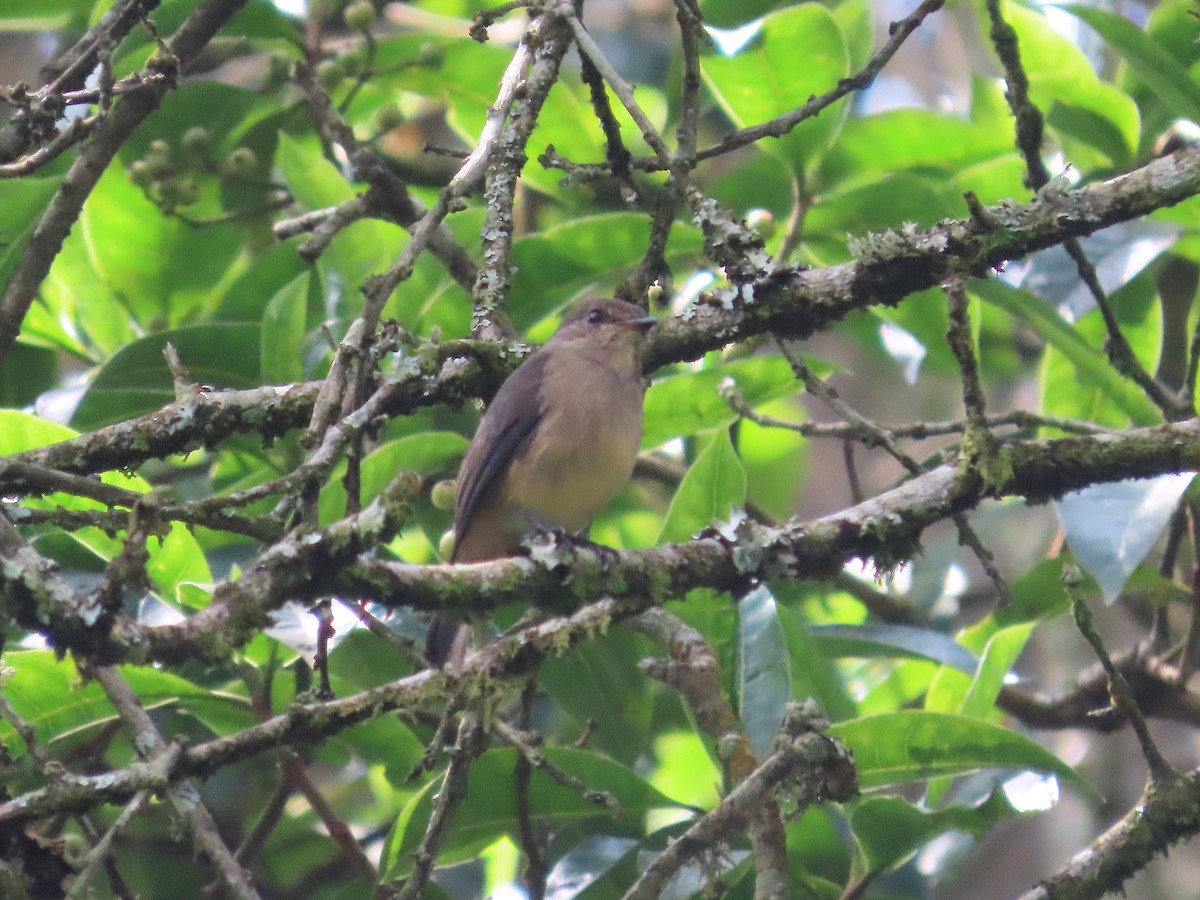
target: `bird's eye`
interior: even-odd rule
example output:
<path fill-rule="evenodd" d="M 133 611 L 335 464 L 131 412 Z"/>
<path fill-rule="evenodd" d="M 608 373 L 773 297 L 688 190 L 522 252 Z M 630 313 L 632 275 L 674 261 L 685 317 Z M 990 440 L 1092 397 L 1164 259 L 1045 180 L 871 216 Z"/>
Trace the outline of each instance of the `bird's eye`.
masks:
<path fill-rule="evenodd" d="M 598 309 L 593 309 L 586 315 L 586 322 L 589 324 L 598 324 L 604 321 L 605 319 L 604 313 Z"/>

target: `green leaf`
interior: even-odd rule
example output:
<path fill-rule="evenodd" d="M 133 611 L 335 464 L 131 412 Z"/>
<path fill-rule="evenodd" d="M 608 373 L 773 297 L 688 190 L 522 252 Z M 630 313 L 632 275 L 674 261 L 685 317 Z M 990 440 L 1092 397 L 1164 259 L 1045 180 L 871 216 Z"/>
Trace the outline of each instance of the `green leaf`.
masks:
<path fill-rule="evenodd" d="M 775 599 L 768 587 L 760 585 L 737 602 L 739 647 L 736 683 L 738 713 L 745 733 L 759 758 L 764 759 L 769 755 L 783 718 L 785 708 L 790 696 L 791 674 L 787 649 Z"/>
<path fill-rule="evenodd" d="M 990 713 L 1008 674 L 1026 645 L 1036 623 L 1031 622 L 1000 629 L 988 641 L 981 658 L 978 671 L 959 710 L 963 715 L 983 717 Z"/>
<path fill-rule="evenodd" d="M 177 606 L 180 602 L 180 590 L 187 583 L 207 584 L 213 579 L 206 559 L 194 535 L 182 523 L 172 523 L 170 530 L 163 540 L 151 539 L 148 543 L 147 572 L 164 600 Z M 0 409 L 0 456 L 24 451 L 77 437 L 77 432 L 27 413 Z M 105 560 L 109 560 L 122 550 L 122 543 L 99 529 L 88 527 L 70 533 L 71 539 Z M 105 505 L 94 500 L 63 493 L 54 493 L 38 498 L 29 498 L 23 501 L 24 506 L 43 509 L 99 510 Z M 100 476 L 104 483 L 139 492 L 149 492 L 149 486 L 143 479 L 117 472 L 106 472 Z"/>
<path fill-rule="evenodd" d="M 999 822 L 1019 814 L 1005 798 L 1002 790 L 995 790 L 982 804 L 973 808 L 957 806 L 938 811 L 923 810 L 898 797 L 866 797 L 854 803 L 850 813 L 850 824 L 868 873 L 879 873 L 898 867 L 933 838 L 948 831 L 960 831 L 979 837 Z"/>
<path fill-rule="evenodd" d="M 20 340 L 13 345 L 0 369 L 0 407 L 21 407 L 35 402 L 40 394 L 57 386 L 57 361 L 55 351 L 45 347 L 32 345 Z"/>
<path fill-rule="evenodd" d="M 128 311 L 146 331 L 162 329 L 188 320 L 232 265 L 241 246 L 240 232 L 232 225 L 215 225 L 205 229 L 204 251 L 197 254 L 195 232 L 176 218 L 168 217 L 135 186 L 120 167 L 111 165 L 88 197 L 80 217 L 81 233 L 94 275 Z"/>
<path fill-rule="evenodd" d="M 99 686 L 93 682 L 83 685 L 73 663 L 57 659 L 51 650 L 5 652 L 5 667 L 9 670 L 3 682 L 4 695 L 22 719 L 34 728 L 37 741 L 43 745 L 73 737 L 115 719 L 115 712 Z M 170 673 L 150 668 L 123 666 L 119 671 L 148 709 L 174 705 L 192 714 L 218 734 L 227 734 L 256 722 L 245 698 L 204 688 Z M 6 719 L 0 725 L 0 740 L 15 753 L 19 753 L 23 745 Z"/>
<path fill-rule="evenodd" d="M 1102 152 L 1110 165 L 1119 165 L 1129 160 L 1137 146 L 1140 122 L 1136 103 L 1113 85 L 1100 80 L 1091 63 L 1078 45 L 1059 33 L 1041 13 L 1015 3 L 1006 3 L 1003 9 L 1004 17 L 1017 33 L 1024 67 L 1029 80 L 1031 100 L 1048 113 L 1048 121 L 1056 125 L 1058 131 Z M 1058 106 L 1074 114 L 1059 119 Z"/>
<path fill-rule="evenodd" d="M 1077 3 L 1065 3 L 1060 7 L 1081 19 L 1098 32 L 1108 45 L 1113 47 L 1176 117 L 1200 121 L 1200 88 L 1185 67 L 1179 64 L 1171 53 L 1131 21 L 1121 16 Z"/>
<path fill-rule="evenodd" d="M 335 237 L 318 261 L 317 266 L 322 275 L 327 304 L 344 317 L 357 313 L 362 304 L 358 289 L 369 275 L 382 271 L 398 256 L 408 239 L 403 229 L 390 223 L 372 219 L 353 222 Z M 290 192 L 304 210 L 317 210 L 336 205 L 355 196 L 354 188 L 334 165 L 322 156 L 314 144 L 305 144 L 284 134 L 280 136 L 276 159 Z M 410 279 L 397 292 L 415 291 L 421 293 L 426 289 Z"/>
<path fill-rule="evenodd" d="M 841 721 L 858 715 L 855 704 L 834 666 L 810 631 L 807 622 L 786 605 L 778 605 L 776 612 L 785 637 L 792 675 L 791 696 L 797 699 L 813 696 L 832 721 Z"/>
<path fill-rule="evenodd" d="M 815 640 L 826 655 L 836 658 L 900 658 L 925 659 L 950 666 L 969 675 L 976 671 L 978 660 L 972 653 L 948 635 L 927 628 L 899 625 L 847 625 L 832 624 L 812 626 L 811 631 Z"/>
<path fill-rule="evenodd" d="M 538 826 L 554 830 L 590 820 L 603 821 L 607 833 L 639 838 L 644 825 L 644 816 L 649 810 L 677 805 L 673 801 L 656 790 L 631 769 L 592 751 L 547 747 L 541 750 L 553 765 L 581 779 L 589 789 L 608 792 L 621 806 L 621 814 L 614 822 L 606 808 L 591 802 L 537 770 L 532 773 L 529 795 L 530 817 Z M 470 858 L 499 837 L 507 835 L 520 838 L 513 781 L 516 751 L 507 747 L 485 751 L 470 768 L 466 800 L 457 808 L 439 854 L 438 863 L 448 864 Z M 441 779 L 433 778 L 401 813 L 388 837 L 380 863 L 384 880 L 402 878 L 412 869 L 412 855 L 423 836 Z"/>
<path fill-rule="evenodd" d="M 80 19 L 81 5 L 75 0 L 6 0 L 0 8 L 0 32 L 36 32 L 45 30 L 62 28 L 72 21 Z"/>
<path fill-rule="evenodd" d="M 1056 775 L 1090 792 L 1090 788 L 1074 770 L 1037 743 L 1015 732 L 979 719 L 947 713 L 908 710 L 860 718 L 832 725 L 829 734 L 842 740 L 854 754 L 861 788 L 867 789 L 904 784 L 939 776 L 958 775 L 986 768 L 1026 770 Z"/>
<path fill-rule="evenodd" d="M 35 328 L 31 336 L 52 343 L 65 342 L 66 348 L 93 361 L 100 361 L 138 337 L 139 330 L 127 307 L 98 277 L 92 265 L 81 229 L 75 227 L 67 236 L 41 288 L 40 301 L 31 309 L 30 325 Z M 44 304 L 45 314 L 39 316 L 36 311 Z"/>
<path fill-rule="evenodd" d="M 1098 388 L 1131 418 L 1134 424 L 1148 426 L 1162 422 L 1161 413 L 1135 383 L 1121 375 L 1110 365 L 1104 353 L 1086 342 L 1061 316 L 1037 297 L 996 280 L 976 280 L 971 283 L 971 290 L 984 300 L 1024 320 L 1042 337 L 1072 364 L 1080 381 Z"/>
<path fill-rule="evenodd" d="M 302 381 L 304 374 L 302 349 L 307 318 L 307 304 L 310 279 L 306 273 L 295 278 L 277 291 L 267 305 L 263 315 L 261 334 L 261 376 L 264 383 L 282 385 Z"/>
<path fill-rule="evenodd" d="M 102 367 L 86 390 L 72 419 L 73 424 L 82 429 L 89 429 L 157 410 L 175 400 L 174 384 L 162 353 L 166 343 L 173 343 L 193 383 L 228 388 L 247 388 L 259 385 L 259 325 L 246 322 L 188 326 L 149 335 L 127 346 Z"/>
<path fill-rule="evenodd" d="M 838 140 L 828 153 L 820 172 L 823 183 L 832 184 L 847 180 L 852 184 L 870 184 L 882 174 L 895 175 L 907 170 L 930 170 L 953 174 L 965 166 L 980 163 L 1012 152 L 1012 131 L 995 127 L 991 122 L 975 123 L 925 110 L 901 109 L 870 116 L 852 118 L 846 123 Z"/>
<path fill-rule="evenodd" d="M 810 97 L 832 90 L 851 70 L 846 41 L 834 16 L 823 5 L 807 3 L 777 11 L 760 20 L 756 33 L 747 39 L 738 31 L 743 43 L 727 56 L 718 51 L 701 57 L 701 75 L 729 117 L 741 128 L 761 123 L 804 105 Z M 796 170 L 811 168 L 834 140 L 849 112 L 849 104 L 844 98 L 773 142 L 761 145 L 769 152 L 777 154 Z M 719 45 L 733 36 L 708 29 Z"/>
<path fill-rule="evenodd" d="M 635 764 L 647 745 L 654 721 L 655 695 L 651 685 L 638 669 L 638 663 L 648 654 L 649 641 L 619 625 L 610 633 L 608 641 L 583 643 L 564 656 L 548 658 L 542 665 L 539 674 L 539 683 L 569 717 L 571 728 L 565 739 L 572 740 L 594 720 L 596 726 L 588 744 L 629 765 Z"/>
<path fill-rule="evenodd" d="M 738 416 L 718 394 L 718 387 L 725 378 L 733 379 L 750 406 L 757 406 L 781 397 L 798 393 L 801 389 L 787 361 L 779 356 L 762 356 L 721 364 L 699 371 L 689 371 L 660 378 L 652 382 L 645 399 L 642 447 L 655 447 L 675 437 L 687 436 L 732 423 Z M 806 356 L 805 361 L 820 377 L 829 374 L 831 366 Z"/>
<path fill-rule="evenodd" d="M 1130 579 L 1166 527 L 1194 476 L 1192 472 L 1164 474 L 1153 478 L 1093 484 L 1065 495 L 1056 502 L 1055 506 L 1072 552 L 1077 560 L 1097 582 L 1106 604 L 1116 601 Z"/>
<path fill-rule="evenodd" d="M 974 677 L 968 683 L 960 672 L 943 668 L 935 678 L 927 695 L 925 709 L 931 711 L 957 712 L 963 715 L 983 719 L 991 713 L 1004 681 L 1031 635 L 1036 623 L 1030 622 L 997 630 L 987 642 Z M 950 778 L 940 778 L 930 781 L 927 793 L 927 803 L 935 806 L 950 788 Z"/>
<path fill-rule="evenodd" d="M 430 431 L 400 438 L 380 445 L 362 460 L 360 475 L 360 500 L 364 505 L 375 499 L 398 472 L 407 469 L 426 474 L 436 474 L 446 471 L 448 464 L 459 459 L 466 451 L 470 441 L 455 432 Z M 321 491 L 319 504 L 321 522 L 332 521 L 345 513 L 347 494 L 339 476 L 329 480 Z"/>
<path fill-rule="evenodd" d="M 650 222 L 645 216 L 633 213 L 609 213 L 579 218 L 517 239 L 512 250 L 513 275 L 509 311 L 517 330 L 525 331 L 557 309 L 588 291 L 609 290 L 636 265 L 644 254 L 650 231 Z M 677 223 L 672 229 L 665 252 L 668 262 L 673 265 L 700 258 L 703 240 L 696 229 Z"/>
<path fill-rule="evenodd" d="M 726 429 L 722 428 L 716 431 L 683 478 L 673 498 L 656 543 L 685 541 L 698 531 L 716 522 L 728 520 L 732 510 L 745 504 L 746 476 Z"/>
<path fill-rule="evenodd" d="M 58 188 L 59 179 L 46 177 L 5 180 L 3 188 L 3 201 L 0 205 L 0 284 L 6 284 L 26 244 L 29 235 L 41 218 L 41 214 Z"/>

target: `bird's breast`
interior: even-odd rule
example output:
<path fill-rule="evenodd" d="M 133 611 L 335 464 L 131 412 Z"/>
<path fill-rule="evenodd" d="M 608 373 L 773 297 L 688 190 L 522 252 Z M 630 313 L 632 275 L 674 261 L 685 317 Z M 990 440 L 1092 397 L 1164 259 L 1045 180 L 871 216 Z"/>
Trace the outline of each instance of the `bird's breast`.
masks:
<path fill-rule="evenodd" d="M 528 452 L 515 461 L 505 485 L 518 493 L 510 499 L 537 525 L 576 531 L 584 529 L 630 478 L 641 436 L 643 387 L 640 378 L 623 377 L 611 368 L 591 360 L 572 356 L 548 360 L 542 392 L 542 416 Z"/>

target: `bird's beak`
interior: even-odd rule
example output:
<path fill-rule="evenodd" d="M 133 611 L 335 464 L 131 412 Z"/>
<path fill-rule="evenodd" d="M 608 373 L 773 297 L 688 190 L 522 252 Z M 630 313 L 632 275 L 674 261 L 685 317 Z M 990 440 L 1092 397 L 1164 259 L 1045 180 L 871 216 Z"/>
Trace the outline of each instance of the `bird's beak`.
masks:
<path fill-rule="evenodd" d="M 625 320 L 621 323 L 632 328 L 636 328 L 645 333 L 658 324 L 658 320 L 655 316 L 646 316 Z"/>

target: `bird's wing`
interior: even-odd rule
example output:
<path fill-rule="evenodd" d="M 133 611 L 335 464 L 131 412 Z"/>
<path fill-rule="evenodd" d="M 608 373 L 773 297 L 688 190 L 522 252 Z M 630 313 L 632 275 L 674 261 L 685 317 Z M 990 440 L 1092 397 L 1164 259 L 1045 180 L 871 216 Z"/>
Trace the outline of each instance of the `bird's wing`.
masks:
<path fill-rule="evenodd" d="M 482 420 L 461 467 L 455 507 L 455 543 L 460 545 L 483 498 L 500 480 L 520 449 L 532 435 L 542 417 L 540 390 L 545 360 L 544 354 L 539 353 L 527 360 L 504 382 Z"/>

